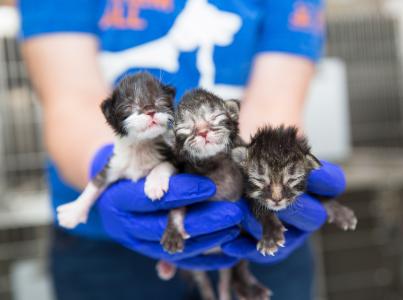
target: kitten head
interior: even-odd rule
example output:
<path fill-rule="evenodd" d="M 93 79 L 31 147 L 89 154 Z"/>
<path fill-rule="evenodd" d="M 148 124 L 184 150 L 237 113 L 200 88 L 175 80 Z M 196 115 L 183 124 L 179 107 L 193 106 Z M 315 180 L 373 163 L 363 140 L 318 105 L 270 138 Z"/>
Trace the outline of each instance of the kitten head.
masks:
<path fill-rule="evenodd" d="M 202 89 L 195 89 L 185 94 L 178 106 L 175 119 L 174 128 L 176 143 L 180 155 L 184 155 L 190 159 L 206 159 L 225 152 L 229 153 L 238 134 L 239 101 L 231 100 L 226 101 L 207 91 Z"/>
<path fill-rule="evenodd" d="M 246 175 L 247 180 L 246 194 L 248 198 L 256 200 L 263 206 L 276 211 L 283 209 L 292 204 L 297 197 L 305 192 L 308 176 L 311 170 L 319 168 L 322 164 L 310 153 L 310 148 L 305 137 L 298 135 L 296 127 L 284 127 L 282 126 L 277 128 L 265 127 L 259 130 L 252 140 L 249 146 L 234 149 L 233 154 L 234 160 L 240 163 Z"/>
<path fill-rule="evenodd" d="M 174 88 L 164 85 L 151 75 L 145 72 L 141 72 L 134 75 L 128 76 L 121 80 L 109 98 L 103 101 L 101 108 L 104 115 L 108 123 L 119 136 L 124 137 L 129 137 L 136 140 L 142 140 L 153 139 L 166 132 L 170 123 L 173 121 L 173 100 L 175 96 L 175 92 Z"/>

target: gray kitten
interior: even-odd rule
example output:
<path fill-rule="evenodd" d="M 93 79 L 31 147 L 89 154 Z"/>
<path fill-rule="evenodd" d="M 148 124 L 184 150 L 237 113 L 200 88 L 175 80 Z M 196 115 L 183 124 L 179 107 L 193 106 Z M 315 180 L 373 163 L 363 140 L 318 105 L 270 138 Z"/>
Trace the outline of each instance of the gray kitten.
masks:
<path fill-rule="evenodd" d="M 184 95 L 179 105 L 175 117 L 174 127 L 176 155 L 181 171 L 202 175 L 210 178 L 217 186 L 216 194 L 209 200 L 214 201 L 226 200 L 231 201 L 237 201 L 241 198 L 243 191 L 243 176 L 240 168 L 232 158 L 232 152 L 233 148 L 242 144 L 241 140 L 238 135 L 239 102 L 232 100 L 225 101 L 214 95 L 202 89 L 196 89 Z M 242 291 L 255 290 L 254 296 L 248 298 L 243 294 L 238 294 L 245 299 L 267 299 L 268 291 L 262 286 L 257 281 L 249 271 L 246 263 L 242 263 L 230 270 L 220 270 L 219 294 L 221 300 L 231 299 L 230 284 Z M 186 208 L 180 208 L 170 212 L 167 226 L 161 242 L 165 250 L 170 253 L 182 252 L 185 246 L 185 239 L 189 236 L 186 232 L 183 223 Z M 213 288 L 205 272 L 191 272 L 194 279 L 198 285 L 203 299 L 215 299 Z M 159 263 L 160 271 L 165 267 L 164 263 Z M 242 274 L 242 276 L 231 276 L 234 275 Z M 237 282 L 231 282 L 234 278 Z"/>
<path fill-rule="evenodd" d="M 148 73 L 142 72 L 134 75 L 125 77 L 114 90 L 111 96 L 102 103 L 101 108 L 107 122 L 112 128 L 116 135 L 113 154 L 105 166 L 89 183 L 79 198 L 72 202 L 61 206 L 57 208 L 59 225 L 68 228 L 73 228 L 80 223 L 85 223 L 91 207 L 108 185 L 123 177 L 134 181 L 147 176 L 145 184 L 145 192 L 151 200 L 159 200 L 167 190 L 170 176 L 175 172 L 174 166 L 170 163 L 172 155 L 168 146 L 169 126 L 173 119 L 173 100 L 175 96 L 175 91 L 172 87 L 164 85 Z"/>
<path fill-rule="evenodd" d="M 285 229 L 275 213 L 293 204 L 296 198 L 306 191 L 308 175 L 312 170 L 320 168 L 321 164 L 312 154 L 306 138 L 298 133 L 296 127 L 286 127 L 282 126 L 277 128 L 267 127 L 260 129 L 252 139 L 250 144 L 246 147 L 241 147 L 234 150 L 234 158 L 242 167 L 246 176 L 245 193 L 252 211 L 263 227 L 263 236 L 257 245 L 257 249 L 264 255 L 274 255 L 279 246 L 284 246 L 285 241 L 284 234 Z M 333 222 L 341 228 L 354 230 L 357 222 L 354 212 L 350 209 L 333 200 L 323 203 L 328 214 L 329 222 Z"/>

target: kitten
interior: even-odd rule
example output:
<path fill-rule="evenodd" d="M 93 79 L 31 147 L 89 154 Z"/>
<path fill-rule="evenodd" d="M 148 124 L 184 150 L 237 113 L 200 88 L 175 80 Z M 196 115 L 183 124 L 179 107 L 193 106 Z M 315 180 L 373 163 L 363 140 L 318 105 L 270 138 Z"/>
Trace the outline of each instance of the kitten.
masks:
<path fill-rule="evenodd" d="M 217 185 L 216 194 L 209 200 L 214 201 L 226 200 L 231 201 L 237 201 L 241 198 L 243 191 L 243 176 L 240 168 L 233 160 L 231 154 L 234 147 L 242 144 L 241 140 L 238 135 L 239 102 L 234 100 L 225 101 L 214 95 L 202 89 L 196 89 L 185 94 L 177 109 L 174 125 L 176 155 L 181 166 L 181 170 L 187 173 L 194 173 L 208 177 Z M 185 244 L 185 240 L 188 236 L 183 224 L 186 208 L 171 210 L 169 215 L 168 224 L 162 239 L 161 243 L 167 252 L 174 253 L 183 251 Z M 205 272 L 192 272 L 192 276 L 199 287 L 203 299 L 215 299 L 214 291 Z M 230 299 L 231 270 L 221 270 L 220 275 L 220 299 Z M 160 262 L 157 267 L 161 276 L 167 278 L 173 276 L 174 269 L 169 269 L 169 264 L 165 262 Z M 267 294 L 267 290 L 259 285 L 261 294 Z M 171 272 L 170 276 L 163 276 L 167 269 Z M 258 286 L 257 280 L 253 278 L 248 283 L 252 282 Z M 253 277 L 246 268 L 248 276 Z M 240 282 L 247 284 L 244 280 Z"/>
<path fill-rule="evenodd" d="M 262 255 L 274 255 L 278 248 L 284 246 L 285 240 L 284 235 L 285 229 L 275 213 L 293 204 L 297 197 L 306 191 L 308 175 L 312 170 L 320 168 L 321 164 L 312 154 L 306 138 L 298 133 L 296 127 L 286 127 L 282 126 L 277 128 L 269 127 L 261 128 L 252 139 L 250 144 L 246 147 L 241 147 L 234 150 L 234 158 L 242 167 L 246 175 L 245 194 L 249 202 L 252 211 L 263 227 L 263 236 L 256 246 Z M 357 222 L 354 212 L 350 209 L 332 200 L 332 201 L 324 203 L 330 221 L 335 222 L 340 228 L 354 230 Z"/>
<path fill-rule="evenodd" d="M 175 91 L 172 87 L 164 85 L 148 73 L 142 72 L 124 78 L 113 91 L 112 95 L 101 104 L 101 108 L 108 124 L 112 127 L 116 136 L 113 153 L 108 162 L 100 172 L 92 179 L 79 197 L 73 202 L 59 206 L 57 209 L 59 225 L 68 228 L 73 228 L 81 223 L 85 223 L 90 209 L 102 192 L 111 184 L 121 178 L 127 178 L 135 181 L 146 176 L 145 187 L 145 193 L 152 200 L 159 200 L 168 189 L 169 178 L 176 170 L 169 161 L 169 149 L 167 142 L 169 127 L 173 120 L 173 100 L 175 96 Z"/>

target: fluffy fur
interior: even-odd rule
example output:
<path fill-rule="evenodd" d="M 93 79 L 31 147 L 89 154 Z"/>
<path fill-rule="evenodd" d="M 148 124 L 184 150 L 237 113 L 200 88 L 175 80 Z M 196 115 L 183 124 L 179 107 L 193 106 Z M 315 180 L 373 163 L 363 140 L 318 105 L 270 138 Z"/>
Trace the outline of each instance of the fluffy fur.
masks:
<path fill-rule="evenodd" d="M 73 228 L 80 223 L 85 223 L 90 209 L 99 196 L 108 185 L 123 177 L 136 181 L 141 178 L 147 176 L 145 184 L 145 192 L 151 200 L 159 200 L 168 189 L 169 178 L 176 170 L 168 160 L 173 156 L 167 143 L 169 128 L 173 120 L 173 99 L 175 95 L 174 89 L 161 83 L 148 73 L 138 73 L 122 80 L 114 90 L 111 96 L 102 103 L 101 108 L 106 120 L 116 134 L 116 139 L 114 145 L 114 151 L 109 161 L 87 186 L 79 198 L 73 202 L 57 207 L 59 225 L 68 228 Z"/>
<path fill-rule="evenodd" d="M 263 238 L 258 242 L 257 249 L 264 255 L 274 255 L 278 248 L 284 246 L 285 241 L 284 234 L 285 229 L 280 221 L 274 213 L 293 204 L 297 197 L 306 191 L 307 180 L 310 172 L 315 169 L 319 168 L 321 164 L 318 159 L 313 156 L 307 140 L 303 135 L 299 135 L 296 127 L 286 127 L 282 126 L 277 128 L 271 127 L 265 127 L 259 130 L 253 137 L 250 144 L 246 147 L 241 147 L 234 150 L 234 158 L 243 168 L 246 180 L 245 193 L 254 214 L 263 225 Z M 355 229 L 356 219 L 352 210 L 333 202 L 324 203 L 331 220 L 336 222 L 342 219 L 348 223 L 338 224 L 342 228 Z"/>
<path fill-rule="evenodd" d="M 320 163 L 311 153 L 306 138 L 302 136 L 298 136 L 297 129 L 293 127 L 280 127 L 276 128 L 266 127 L 259 130 L 252 140 L 248 147 L 247 158 L 244 165 L 244 169 L 247 175 L 247 183 L 246 187 L 248 197 L 255 200 L 261 206 L 271 210 L 277 211 L 283 209 L 292 204 L 296 197 L 305 192 L 307 180 L 310 171 L 320 167 Z"/>
<path fill-rule="evenodd" d="M 234 100 L 224 100 L 203 89 L 196 89 L 185 94 L 177 109 L 174 126 L 176 152 L 179 164 L 184 172 L 202 175 L 210 178 L 215 183 L 217 188 L 216 193 L 211 200 L 216 201 L 223 200 L 236 201 L 240 199 L 243 191 L 243 179 L 241 170 L 232 157 L 232 149 L 242 143 L 238 135 L 239 102 Z M 231 284 L 236 288 L 236 292 L 241 299 L 267 299 L 269 294 L 267 289 L 260 285 L 247 268 L 247 264 L 243 263 L 231 270 L 220 270 L 220 299 L 230 299 Z M 172 253 L 183 251 L 185 244 L 185 240 L 188 236 L 183 225 L 185 209 L 181 208 L 170 212 L 167 228 L 161 241 L 164 248 L 167 252 Z M 214 299 L 214 292 L 208 278 L 204 272 L 192 272 L 192 277 L 199 287 L 203 299 Z M 248 297 L 250 289 L 260 292 L 260 297 Z M 239 273 L 242 268 L 243 277 L 232 276 L 233 272 Z M 160 263 L 161 269 L 166 266 Z"/>

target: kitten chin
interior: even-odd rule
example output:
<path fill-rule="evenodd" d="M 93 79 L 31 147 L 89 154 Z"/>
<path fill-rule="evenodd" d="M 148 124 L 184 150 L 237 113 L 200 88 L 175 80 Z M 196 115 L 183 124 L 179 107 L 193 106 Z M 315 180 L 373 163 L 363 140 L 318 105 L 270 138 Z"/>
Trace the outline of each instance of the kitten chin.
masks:
<path fill-rule="evenodd" d="M 206 159 L 211 158 L 221 153 L 225 152 L 227 147 L 223 144 L 214 144 L 210 143 L 206 144 L 203 143 L 202 145 L 195 145 L 192 147 L 187 147 L 183 150 L 186 150 L 187 154 L 190 158 L 197 159 Z"/>

